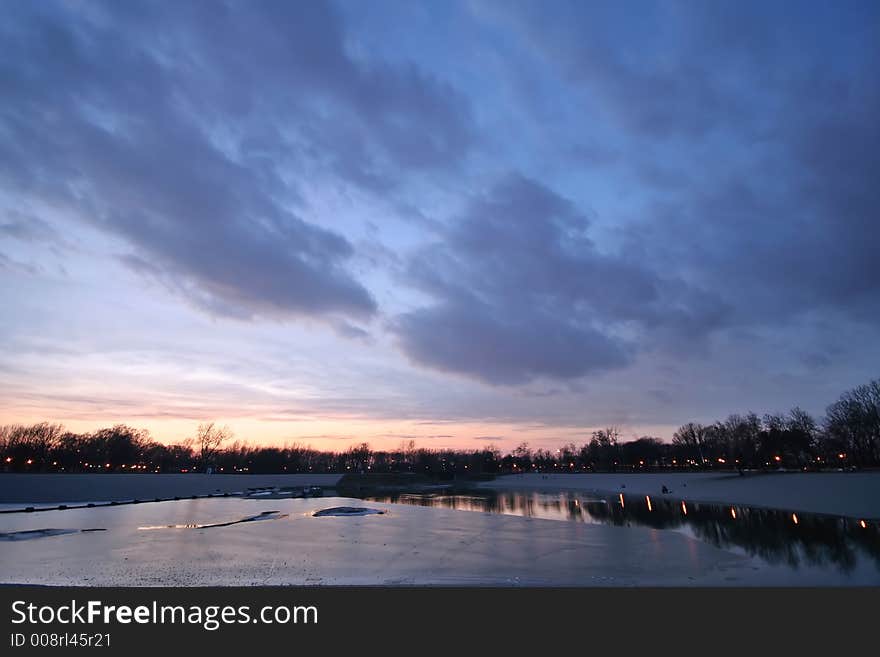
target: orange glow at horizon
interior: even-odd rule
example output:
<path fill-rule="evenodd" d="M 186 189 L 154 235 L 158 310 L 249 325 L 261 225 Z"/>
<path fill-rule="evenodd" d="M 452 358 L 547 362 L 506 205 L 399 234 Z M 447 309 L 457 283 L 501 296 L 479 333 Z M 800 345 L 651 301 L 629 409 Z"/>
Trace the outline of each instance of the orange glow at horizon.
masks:
<path fill-rule="evenodd" d="M 506 453 L 525 441 L 533 449 L 554 449 L 563 443 L 585 444 L 594 428 L 584 427 L 518 424 L 511 422 L 482 422 L 469 420 L 374 418 L 358 416 L 302 416 L 278 417 L 267 414 L 249 416 L 235 415 L 163 417 L 157 412 L 144 412 L 127 415 L 108 414 L 101 419 L 68 412 L 65 416 L 37 414 L 31 412 L 0 416 L 0 424 L 33 424 L 43 422 L 56 423 L 75 433 L 86 433 L 120 424 L 148 431 L 151 439 L 163 444 L 179 444 L 192 437 L 200 423 L 212 421 L 221 426 L 228 426 L 233 432 L 232 442 L 240 442 L 252 446 L 273 446 L 298 445 L 324 451 L 343 451 L 356 444 L 368 443 L 373 450 L 396 450 L 405 442 L 414 441 L 417 448 L 479 450 L 492 446 Z"/>

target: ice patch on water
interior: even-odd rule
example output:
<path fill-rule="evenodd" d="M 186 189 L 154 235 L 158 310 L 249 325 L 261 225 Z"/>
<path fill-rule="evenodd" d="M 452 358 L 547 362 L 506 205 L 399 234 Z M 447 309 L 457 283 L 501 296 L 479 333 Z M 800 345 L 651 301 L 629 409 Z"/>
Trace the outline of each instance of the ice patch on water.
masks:
<path fill-rule="evenodd" d="M 379 514 L 385 514 L 384 510 L 373 509 L 364 507 L 333 507 L 321 510 L 312 513 L 313 517 L 317 517 L 338 516 L 342 517 L 355 516 L 361 516 Z"/>
<path fill-rule="evenodd" d="M 264 511 L 259 514 L 227 522 L 204 524 L 198 524 L 194 523 L 170 525 L 142 526 L 137 529 L 141 530 L 174 529 L 202 529 L 224 527 L 239 524 L 258 521 L 280 519 L 288 517 L 288 514 L 282 514 L 278 511 Z"/>
<path fill-rule="evenodd" d="M 107 531 L 103 528 L 85 529 L 72 529 L 46 528 L 45 529 L 27 530 L 8 532 L 0 532 L 0 541 L 18 541 L 71 534 L 101 531 Z"/>

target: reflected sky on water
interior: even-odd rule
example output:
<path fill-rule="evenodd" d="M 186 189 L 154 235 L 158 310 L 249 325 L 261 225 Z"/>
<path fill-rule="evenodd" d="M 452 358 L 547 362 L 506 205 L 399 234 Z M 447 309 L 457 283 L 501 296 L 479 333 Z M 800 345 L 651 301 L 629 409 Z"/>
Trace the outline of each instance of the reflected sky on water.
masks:
<path fill-rule="evenodd" d="M 505 514 L 540 519 L 622 526 L 640 526 L 680 532 L 715 546 L 756 557 L 768 563 L 797 569 L 806 567 L 851 574 L 866 568 L 880 570 L 880 529 L 875 521 L 752 507 L 687 502 L 667 497 L 619 494 L 607 497 L 571 492 L 554 493 L 509 491 L 471 492 L 464 494 L 418 494 L 404 493 L 367 497 L 374 501 L 477 512 Z"/>

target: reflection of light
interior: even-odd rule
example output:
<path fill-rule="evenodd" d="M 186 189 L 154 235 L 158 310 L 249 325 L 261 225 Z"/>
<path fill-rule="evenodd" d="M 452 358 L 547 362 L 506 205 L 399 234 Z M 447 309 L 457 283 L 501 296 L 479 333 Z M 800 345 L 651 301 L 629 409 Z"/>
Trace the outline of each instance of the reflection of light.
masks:
<path fill-rule="evenodd" d="M 731 507 L 730 511 L 732 519 L 736 519 L 736 512 L 734 508 L 732 507 Z"/>
<path fill-rule="evenodd" d="M 860 520 L 859 522 L 860 526 L 864 529 L 867 528 L 867 524 L 865 520 Z"/>
<path fill-rule="evenodd" d="M 794 524 L 798 524 L 798 518 L 796 514 L 794 513 L 792 513 L 792 519 L 794 523 Z"/>
<path fill-rule="evenodd" d="M 686 505 L 684 501 L 681 502 L 681 507 L 684 515 L 687 515 L 687 509 Z"/>
<path fill-rule="evenodd" d="M 652 511 L 652 507 L 650 497 L 648 496 L 646 496 L 647 507 L 649 511 Z"/>
<path fill-rule="evenodd" d="M 625 507 L 623 494 L 621 492 L 619 495 L 619 499 L 621 507 Z"/>

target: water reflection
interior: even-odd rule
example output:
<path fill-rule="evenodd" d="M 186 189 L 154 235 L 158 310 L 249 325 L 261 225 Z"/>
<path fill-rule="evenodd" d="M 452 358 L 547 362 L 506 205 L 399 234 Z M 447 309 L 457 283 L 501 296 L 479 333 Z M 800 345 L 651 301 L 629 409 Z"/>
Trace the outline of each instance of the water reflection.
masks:
<path fill-rule="evenodd" d="M 783 564 L 793 568 L 803 565 L 836 568 L 845 573 L 852 571 L 861 559 L 870 560 L 880 571 L 880 531 L 877 523 L 841 517 L 750 507 L 708 504 L 635 496 L 595 497 L 569 492 L 554 494 L 527 492 L 507 492 L 485 491 L 478 494 L 396 494 L 366 497 L 372 501 L 512 515 L 534 518 L 572 521 L 621 526 L 643 526 L 657 529 L 680 531 L 718 547 L 738 549 L 772 564 Z"/>

